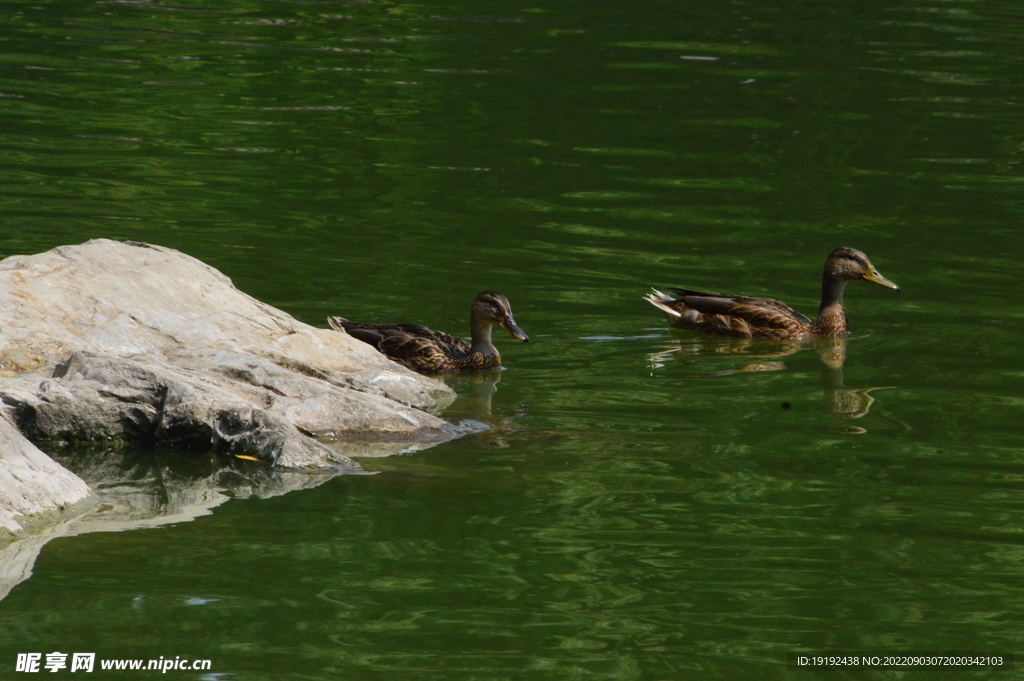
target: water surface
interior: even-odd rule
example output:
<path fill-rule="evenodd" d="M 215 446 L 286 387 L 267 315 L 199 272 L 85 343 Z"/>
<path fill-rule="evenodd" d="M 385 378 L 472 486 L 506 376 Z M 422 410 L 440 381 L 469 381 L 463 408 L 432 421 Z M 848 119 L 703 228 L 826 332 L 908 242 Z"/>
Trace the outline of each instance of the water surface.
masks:
<path fill-rule="evenodd" d="M 1021 296 L 1024 207 L 1024 17 L 1016 3 L 893 1 L 847 5 L 727 3 L 251 2 L 214 3 L 7 3 L 0 11 L 0 171 L 0 254 L 30 253 L 98 237 L 141 240 L 178 248 L 224 271 L 241 289 L 314 325 L 335 313 L 360 321 L 408 321 L 464 333 L 472 296 L 487 288 L 506 293 L 531 343 L 496 338 L 508 369 L 480 380 L 452 379 L 460 396 L 442 416 L 488 424 L 489 429 L 430 449 L 362 462 L 378 475 L 342 477 L 284 494 L 250 497 L 243 482 L 164 452 L 63 451 L 112 498 L 130 491 L 164 509 L 208 479 L 221 491 L 200 514 L 123 532 L 90 531 L 43 545 L 32 573 L 0 602 L 0 667 L 13 670 L 17 652 L 94 652 L 104 658 L 206 657 L 217 677 L 174 671 L 179 679 L 474 679 L 877 678 L 874 671 L 787 672 L 787 652 L 1013 651 L 1024 634 Z M 841 372 L 827 368 L 812 345 L 748 344 L 676 334 L 642 297 L 650 286 L 683 286 L 780 298 L 809 315 L 816 309 L 823 257 L 842 244 L 862 248 L 902 292 L 853 283 L 846 294 L 852 330 Z M 908 671 L 915 678 L 1009 677 L 1009 672 Z"/>

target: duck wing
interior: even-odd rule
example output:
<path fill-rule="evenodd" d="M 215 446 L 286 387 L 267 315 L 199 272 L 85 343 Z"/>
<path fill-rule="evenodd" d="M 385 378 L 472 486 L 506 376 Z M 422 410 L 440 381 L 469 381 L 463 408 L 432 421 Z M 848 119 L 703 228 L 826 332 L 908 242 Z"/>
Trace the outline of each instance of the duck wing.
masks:
<path fill-rule="evenodd" d="M 808 324 L 812 323 L 810 319 L 796 311 L 786 304 L 775 299 L 740 296 L 733 296 L 674 288 L 668 288 L 667 290 L 684 302 L 690 307 L 706 313 L 729 314 L 743 316 L 756 310 L 777 312 Z"/>
<path fill-rule="evenodd" d="M 414 371 L 427 372 L 447 371 L 452 369 L 453 358 L 446 352 L 444 347 L 428 338 L 405 335 L 391 335 L 384 338 L 378 346 L 379 350 L 389 358 L 398 363 Z"/>
<path fill-rule="evenodd" d="M 469 353 L 470 343 L 462 338 L 414 324 L 367 324 L 350 321 L 341 317 L 329 317 L 328 321 L 334 330 L 345 331 L 355 338 L 372 345 L 383 351 L 382 343 L 389 339 L 396 339 L 389 342 L 389 347 L 401 340 L 411 340 L 416 339 L 435 344 L 443 352 L 459 355 Z"/>
<path fill-rule="evenodd" d="M 659 292 L 649 295 L 647 299 L 664 311 L 674 326 L 708 333 L 741 337 L 792 338 L 809 333 L 812 321 L 778 300 L 743 296 L 730 296 L 684 289 L 670 288 L 671 296 Z"/>

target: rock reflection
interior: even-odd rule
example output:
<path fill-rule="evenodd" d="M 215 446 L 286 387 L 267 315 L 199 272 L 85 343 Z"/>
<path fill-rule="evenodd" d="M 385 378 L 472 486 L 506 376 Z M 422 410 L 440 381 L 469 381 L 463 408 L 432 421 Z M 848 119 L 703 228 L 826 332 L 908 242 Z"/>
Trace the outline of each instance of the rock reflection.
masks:
<path fill-rule="evenodd" d="M 819 359 L 825 411 L 839 419 L 857 419 L 866 415 L 876 400 L 870 393 L 881 388 L 850 388 L 845 385 L 843 371 L 847 358 L 848 340 L 845 336 L 802 340 L 768 341 L 762 339 L 726 338 L 702 336 L 688 336 L 676 339 L 662 349 L 647 355 L 650 369 L 662 369 L 668 362 L 682 358 L 741 357 L 747 356 L 755 360 L 724 369 L 690 374 L 695 377 L 716 377 L 747 373 L 782 371 L 787 368 L 782 358 L 810 348 L 814 349 Z M 844 432 L 863 433 L 865 429 L 850 425 L 843 428 Z"/>
<path fill-rule="evenodd" d="M 186 458 L 179 452 L 155 453 L 121 447 L 75 447 L 49 454 L 59 463 L 83 479 L 94 491 L 91 502 L 79 512 L 19 536 L 6 545 L 0 544 L 0 600 L 19 583 L 29 578 L 40 551 L 51 539 L 97 532 L 113 532 L 156 527 L 173 523 L 187 522 L 212 513 L 214 508 L 233 498 L 270 498 L 296 490 L 316 487 L 345 471 L 324 469 L 311 472 L 284 471 L 241 459 L 225 465 L 223 458 L 212 454 Z"/>

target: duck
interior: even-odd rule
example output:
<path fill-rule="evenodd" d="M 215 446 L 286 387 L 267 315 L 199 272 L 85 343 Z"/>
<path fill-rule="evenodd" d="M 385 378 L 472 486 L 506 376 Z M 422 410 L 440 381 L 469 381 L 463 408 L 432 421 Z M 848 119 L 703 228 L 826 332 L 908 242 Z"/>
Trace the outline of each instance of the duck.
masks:
<path fill-rule="evenodd" d="M 333 329 L 346 332 L 354 338 L 369 344 L 394 361 L 410 369 L 422 373 L 466 372 L 493 369 L 501 366 L 501 356 L 492 342 L 492 330 L 496 325 L 524 344 L 530 338 L 515 322 L 508 299 L 502 294 L 492 291 L 484 291 L 477 295 L 472 305 L 470 315 L 471 341 L 415 324 L 368 324 L 353 322 L 338 316 L 329 317 L 328 322 Z"/>
<path fill-rule="evenodd" d="M 822 298 L 817 317 L 814 321 L 775 299 L 725 295 L 668 287 L 664 293 L 654 288 L 644 299 L 662 311 L 673 327 L 710 334 L 745 338 L 792 339 L 845 336 L 849 333 L 848 321 L 843 305 L 843 296 L 846 285 L 851 281 L 862 280 L 899 292 L 898 285 L 881 275 L 862 251 L 847 246 L 832 251 L 825 261 L 822 277 Z"/>

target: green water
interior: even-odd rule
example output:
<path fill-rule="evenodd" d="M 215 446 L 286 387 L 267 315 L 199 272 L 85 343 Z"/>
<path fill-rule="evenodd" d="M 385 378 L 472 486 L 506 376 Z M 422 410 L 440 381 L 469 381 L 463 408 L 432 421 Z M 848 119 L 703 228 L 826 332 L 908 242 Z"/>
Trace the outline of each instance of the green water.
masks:
<path fill-rule="evenodd" d="M 222 270 L 243 290 L 319 327 L 331 313 L 363 321 L 403 321 L 464 333 L 474 293 L 488 288 L 506 293 L 530 344 L 497 338 L 507 368 L 496 383 L 452 380 L 461 396 L 442 415 L 487 423 L 489 430 L 422 451 L 362 462 L 379 475 L 342 477 L 273 498 L 248 498 L 226 482 L 227 501 L 198 517 L 127 532 L 94 532 L 55 539 L 42 548 L 31 575 L 0 602 L 0 671 L 13 679 L 17 652 L 96 652 L 98 657 L 211 659 L 210 672 L 170 671 L 166 678 L 244 681 L 271 679 L 610 679 L 1009 678 L 994 670 L 786 670 L 787 652 L 1015 651 L 1024 636 L 1024 360 L 1021 299 L 1024 268 L 1024 10 L 1019 3 L 922 0 L 844 3 L 606 2 L 183 2 L 7 2 L 0 17 L 0 255 L 30 253 L 98 237 L 149 241 L 183 250 Z M 824 256 L 841 244 L 861 248 L 903 292 L 853 283 L 846 296 L 853 331 L 841 373 L 824 369 L 813 348 L 739 343 L 676 334 L 642 297 L 650 286 L 686 286 L 777 297 L 812 315 Z M 202 462 L 177 464 L 166 454 L 118 453 L 126 485 L 157 499 L 207 472 Z M 62 454 L 88 472 L 103 448 Z"/>

